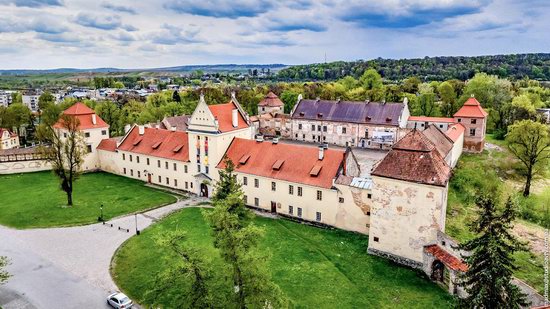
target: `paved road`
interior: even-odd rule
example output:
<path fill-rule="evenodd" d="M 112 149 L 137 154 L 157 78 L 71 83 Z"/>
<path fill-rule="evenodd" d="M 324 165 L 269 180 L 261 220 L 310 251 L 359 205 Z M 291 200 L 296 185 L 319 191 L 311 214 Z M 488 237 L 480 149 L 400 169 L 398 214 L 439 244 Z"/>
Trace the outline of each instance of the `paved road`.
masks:
<path fill-rule="evenodd" d="M 97 224 L 77 227 L 23 230 L 17 230 L 0 226 L 0 255 L 7 255 L 13 263 L 7 269 L 13 276 L 6 285 L 0 288 L 0 306 L 4 309 L 23 308 L 106 308 L 105 299 L 109 292 L 116 291 L 116 286 L 110 277 L 109 270 L 111 259 L 118 247 L 126 240 L 135 234 L 135 215 L 130 215 L 109 221 L 107 225 Z M 158 219 L 176 210 L 196 204 L 206 199 L 193 197 L 173 204 L 137 215 L 138 229 L 143 229 Z"/>

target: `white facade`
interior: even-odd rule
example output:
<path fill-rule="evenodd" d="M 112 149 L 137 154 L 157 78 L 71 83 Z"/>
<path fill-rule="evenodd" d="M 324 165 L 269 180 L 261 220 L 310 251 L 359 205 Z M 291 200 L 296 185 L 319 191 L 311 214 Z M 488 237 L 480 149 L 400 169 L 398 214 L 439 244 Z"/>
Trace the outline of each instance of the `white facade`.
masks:
<path fill-rule="evenodd" d="M 27 106 L 32 112 L 37 112 L 39 108 L 38 106 L 39 96 L 40 95 L 22 95 L 22 100 L 23 104 Z"/>

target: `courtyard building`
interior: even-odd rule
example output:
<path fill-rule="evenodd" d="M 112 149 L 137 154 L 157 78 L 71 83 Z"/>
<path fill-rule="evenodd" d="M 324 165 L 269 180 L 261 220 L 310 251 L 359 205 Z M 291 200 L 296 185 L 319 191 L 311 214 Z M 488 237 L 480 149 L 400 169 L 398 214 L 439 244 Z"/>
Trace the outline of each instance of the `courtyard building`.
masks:
<path fill-rule="evenodd" d="M 9 130 L 8 129 L 0 128 L 0 150 L 5 150 L 10 149 L 19 148 L 19 137 L 16 133 Z"/>

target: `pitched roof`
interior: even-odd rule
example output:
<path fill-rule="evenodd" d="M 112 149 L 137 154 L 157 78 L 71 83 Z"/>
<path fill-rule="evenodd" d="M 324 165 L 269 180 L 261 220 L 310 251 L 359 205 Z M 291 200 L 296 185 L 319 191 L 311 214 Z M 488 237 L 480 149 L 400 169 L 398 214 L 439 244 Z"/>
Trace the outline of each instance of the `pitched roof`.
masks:
<path fill-rule="evenodd" d="M 112 137 L 114 138 L 110 138 L 101 140 L 101 141 L 97 147 L 97 149 L 108 151 L 115 152 L 117 148 L 117 142 L 123 137 Z"/>
<path fill-rule="evenodd" d="M 227 132 L 231 131 L 245 128 L 249 127 L 249 126 L 239 111 L 237 114 L 238 116 L 238 126 L 233 128 L 232 121 L 232 111 L 238 108 L 231 100 L 230 102 L 223 104 L 208 105 L 208 107 L 215 118 L 218 122 L 219 127 L 219 131 L 223 132 Z"/>
<path fill-rule="evenodd" d="M 278 107 L 280 107 L 284 106 L 284 104 L 279 98 L 279 97 L 272 92 L 269 92 L 258 104 L 258 106 Z"/>
<path fill-rule="evenodd" d="M 462 117 L 479 118 L 483 118 L 487 117 L 488 113 L 482 108 L 480 103 L 473 97 L 470 97 L 464 104 L 454 115 L 454 117 Z"/>
<path fill-rule="evenodd" d="M 178 131 L 174 131 L 152 128 L 144 128 L 144 135 L 139 135 L 139 126 L 134 126 L 132 130 L 127 134 L 118 148 L 120 150 L 173 160 L 182 161 L 189 161 L 188 136 L 186 132 Z"/>
<path fill-rule="evenodd" d="M 300 100 L 292 115 L 293 119 L 323 120 L 339 122 L 348 122 L 381 125 L 387 125 L 398 126 L 400 117 L 405 106 L 403 103 L 389 103 L 375 102 L 353 101 L 310 100 Z"/>
<path fill-rule="evenodd" d="M 424 251 L 430 254 L 440 261 L 445 265 L 451 269 L 456 271 L 467 272 L 468 268 L 467 264 L 460 259 L 451 254 L 444 249 L 439 246 L 440 245 L 429 245 L 424 247 Z"/>
<path fill-rule="evenodd" d="M 444 159 L 452 149 L 454 144 L 452 140 L 436 126 L 432 124 L 427 129 L 422 132 L 436 147 L 436 148 Z"/>
<path fill-rule="evenodd" d="M 180 115 L 182 116 L 165 117 L 162 121 L 163 125 L 169 129 L 169 127 L 168 126 L 177 128 L 176 129 L 176 130 L 181 131 L 186 131 L 190 117 L 189 115 Z"/>
<path fill-rule="evenodd" d="M 63 112 L 64 115 L 69 115 L 75 117 L 79 120 L 79 129 L 82 130 L 101 128 L 108 128 L 109 126 L 105 121 L 95 114 L 95 112 L 84 104 L 80 102 L 77 102 Z M 63 125 L 61 119 L 52 127 L 57 128 L 63 128 Z M 93 118 L 95 116 L 96 121 L 95 125 L 93 122 Z"/>
<path fill-rule="evenodd" d="M 7 131 L 9 134 L 11 138 L 19 136 L 16 133 L 4 128 L 0 128 L 0 137 L 2 137 L 4 133 L 4 131 Z"/>
<path fill-rule="evenodd" d="M 451 174 L 451 169 L 434 145 L 421 131 L 416 130 L 412 130 L 394 145 L 391 150 L 373 170 L 372 175 L 423 184 L 441 186 L 446 186 Z"/>
<path fill-rule="evenodd" d="M 464 134 L 465 130 L 465 128 L 462 124 L 458 123 L 454 123 L 456 124 L 451 125 L 445 133 L 453 142 L 456 142 L 460 136 Z"/>
<path fill-rule="evenodd" d="M 436 117 L 418 116 L 410 116 L 408 120 L 409 121 L 415 121 L 432 122 L 436 122 L 453 123 L 455 119 L 451 118 L 441 117 Z"/>
<path fill-rule="evenodd" d="M 235 170 L 238 172 L 308 185 L 326 188 L 331 188 L 333 180 L 336 176 L 341 165 L 343 164 L 345 152 L 343 150 L 331 149 L 324 150 L 324 160 L 318 160 L 319 150 L 317 147 L 281 143 L 275 144 L 267 142 L 258 142 L 254 140 L 235 138 L 229 147 L 225 155 L 235 164 Z M 225 168 L 225 164 L 222 159 L 217 168 Z"/>

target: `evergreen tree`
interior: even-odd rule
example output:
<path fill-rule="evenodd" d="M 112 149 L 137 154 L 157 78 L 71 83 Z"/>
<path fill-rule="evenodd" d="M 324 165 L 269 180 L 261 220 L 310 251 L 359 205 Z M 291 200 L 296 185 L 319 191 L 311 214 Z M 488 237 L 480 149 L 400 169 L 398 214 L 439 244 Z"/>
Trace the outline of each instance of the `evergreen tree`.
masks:
<path fill-rule="evenodd" d="M 176 89 L 173 93 L 172 100 L 178 103 L 181 103 L 182 101 L 179 93 Z"/>
<path fill-rule="evenodd" d="M 517 308 L 528 305 L 525 296 L 512 282 L 513 272 L 515 268 L 513 255 L 515 251 L 525 250 L 524 245 L 517 240 L 511 233 L 513 222 L 516 217 L 515 206 L 512 200 L 508 199 L 502 211 L 498 211 L 495 201 L 489 195 L 481 195 L 476 199 L 476 204 L 479 208 L 478 219 L 472 223 L 471 230 L 478 235 L 475 238 L 459 245 L 459 249 L 469 252 L 471 255 L 462 255 L 469 267 L 468 271 L 462 275 L 460 283 L 469 295 L 461 303 L 465 308 Z"/>

